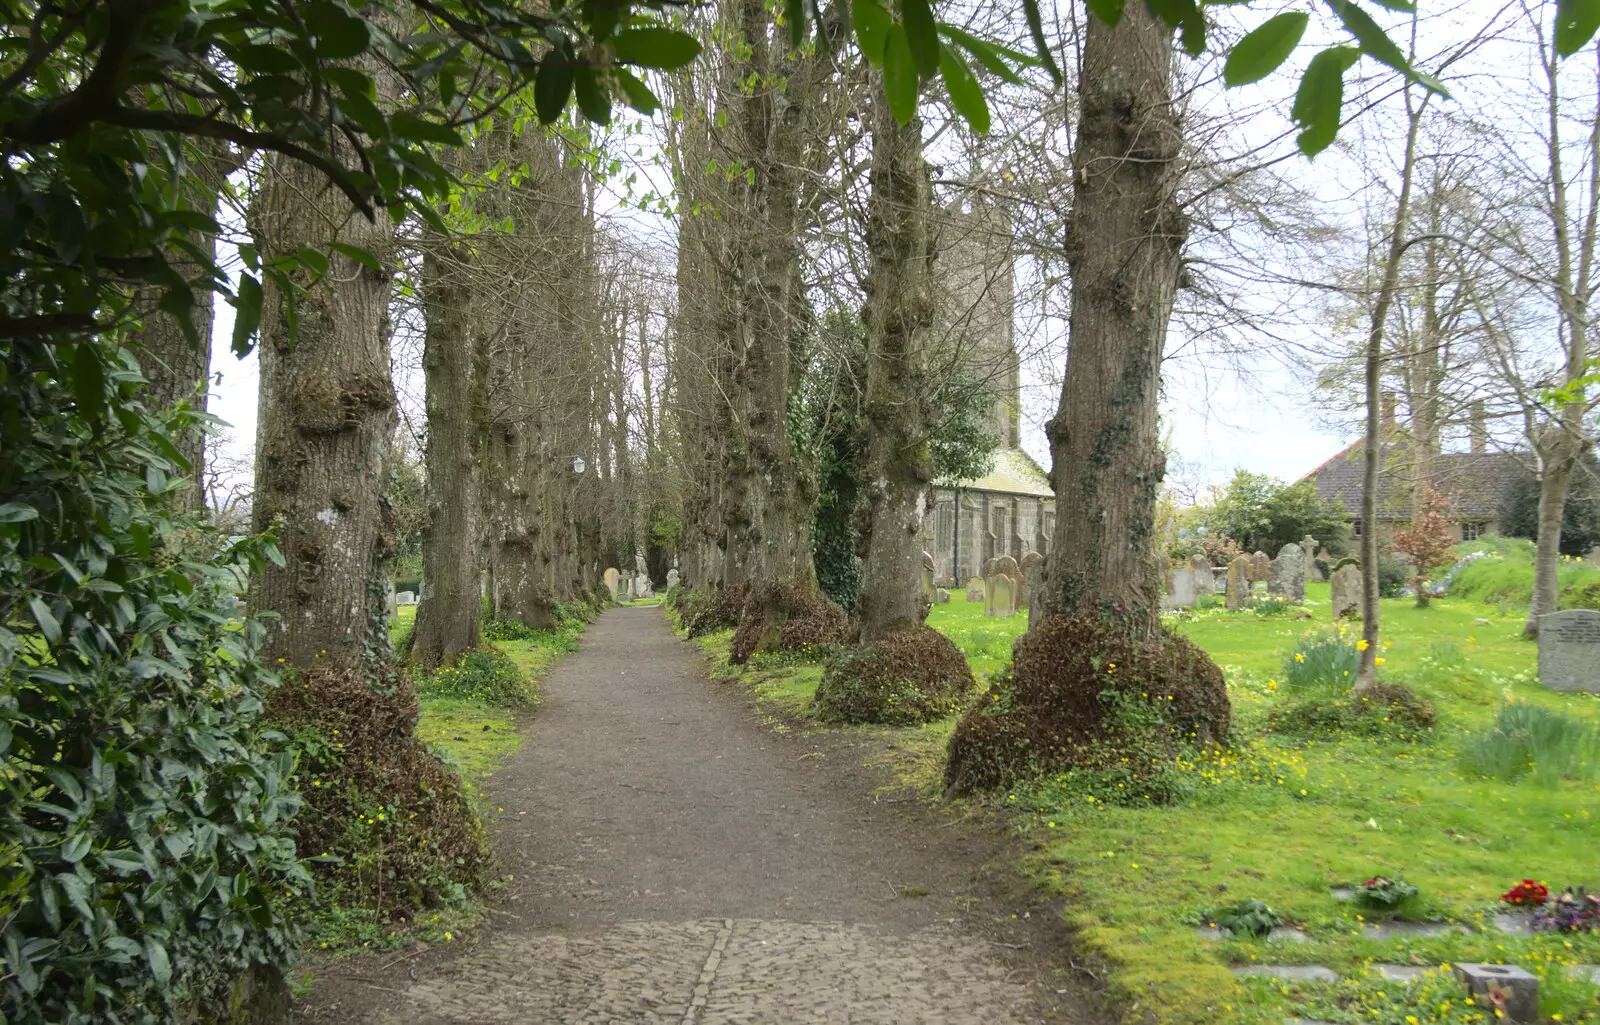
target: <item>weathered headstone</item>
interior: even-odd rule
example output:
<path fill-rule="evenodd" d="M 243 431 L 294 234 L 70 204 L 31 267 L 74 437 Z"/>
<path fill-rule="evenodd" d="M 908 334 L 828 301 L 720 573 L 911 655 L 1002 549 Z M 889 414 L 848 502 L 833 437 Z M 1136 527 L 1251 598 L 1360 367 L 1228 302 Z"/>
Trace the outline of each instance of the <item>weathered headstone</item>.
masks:
<path fill-rule="evenodd" d="M 981 575 L 986 579 L 994 575 L 996 571 L 996 559 L 992 557 L 986 560 L 982 567 Z"/>
<path fill-rule="evenodd" d="M 397 592 L 395 600 L 397 606 L 411 606 L 417 604 L 417 598 L 416 593 L 408 590 Z"/>
<path fill-rule="evenodd" d="M 1214 594 L 1214 575 L 1208 559 L 1203 554 L 1196 554 L 1190 558 L 1189 565 L 1194 577 L 1195 588 L 1197 596 Z"/>
<path fill-rule="evenodd" d="M 1196 598 L 1195 579 L 1193 571 L 1186 565 L 1180 565 L 1173 568 L 1168 575 L 1166 592 L 1163 598 L 1163 607 L 1175 609 L 1194 605 Z"/>
<path fill-rule="evenodd" d="M 626 601 L 631 600 L 633 592 L 633 574 L 628 571 L 619 571 L 618 582 L 618 591 L 617 600 L 622 601 Z"/>
<path fill-rule="evenodd" d="M 652 583 L 647 573 L 641 572 L 636 574 L 634 581 L 634 586 L 633 597 L 638 598 L 650 597 L 653 593 L 653 588 Z"/>
<path fill-rule="evenodd" d="M 1454 968 L 1457 978 L 1467 990 L 1473 1002 L 1484 1008 L 1486 1013 L 1502 1014 L 1508 1021 L 1530 1023 L 1540 1021 L 1538 1002 L 1539 978 L 1520 966 L 1476 963 L 1455 963 Z"/>
<path fill-rule="evenodd" d="M 1017 608 L 1030 608 L 1034 586 L 1034 568 L 1044 561 L 1043 555 L 1035 551 L 1028 551 L 1019 562 L 1018 590 L 1016 602 Z"/>
<path fill-rule="evenodd" d="M 1241 554 L 1229 563 L 1226 586 L 1226 608 L 1231 611 L 1243 609 L 1250 605 L 1251 600 L 1249 576 L 1252 560 L 1251 556 Z"/>
<path fill-rule="evenodd" d="M 1229 565 L 1212 567 L 1213 579 L 1213 593 L 1225 594 L 1230 567 Z"/>
<path fill-rule="evenodd" d="M 920 579 L 922 593 L 930 603 L 936 599 L 936 587 L 934 582 L 935 560 L 931 553 L 924 551 L 922 555 L 922 565 Z"/>
<path fill-rule="evenodd" d="M 1265 583 L 1270 580 L 1271 572 L 1271 559 L 1265 552 L 1257 550 L 1251 557 L 1250 577 L 1252 584 L 1258 582 Z"/>
<path fill-rule="evenodd" d="M 1304 564 L 1304 579 L 1309 580 L 1320 579 L 1315 564 L 1315 554 L 1317 543 L 1316 539 L 1308 534 L 1303 537 L 1299 543 L 1301 549 L 1303 553 Z"/>
<path fill-rule="evenodd" d="M 1016 560 L 1009 555 L 1004 555 L 999 557 L 995 560 L 994 571 L 997 573 L 1004 573 L 1011 577 L 1014 582 L 1018 574 L 1019 566 Z"/>
<path fill-rule="evenodd" d="M 1303 550 L 1296 544 L 1292 542 L 1283 546 L 1277 558 L 1271 561 L 1268 588 L 1269 593 L 1280 595 L 1292 601 L 1303 602 L 1305 592 L 1305 560 Z"/>
<path fill-rule="evenodd" d="M 966 601 L 971 602 L 986 602 L 986 585 L 983 579 L 977 576 L 970 578 L 966 586 Z"/>
<path fill-rule="evenodd" d="M 1589 609 L 1573 609 L 1540 615 L 1538 622 L 1538 670 L 1541 683 L 1548 688 L 1556 691 L 1600 693 L 1600 611 Z"/>
<path fill-rule="evenodd" d="M 951 595 L 949 590 L 941 587 L 935 589 L 934 602 L 940 604 L 949 603 L 951 599 Z"/>
<path fill-rule="evenodd" d="M 1014 576 L 1005 572 L 997 572 L 994 578 L 986 614 L 1011 617 L 1015 612 L 1016 581 Z"/>
<path fill-rule="evenodd" d="M 1363 577 L 1360 565 L 1352 561 L 1343 563 L 1334 569 L 1330 578 L 1332 615 L 1335 620 L 1360 614 L 1362 606 Z"/>
<path fill-rule="evenodd" d="M 605 569 L 603 576 L 604 582 L 610 593 L 613 600 L 617 599 L 620 579 L 620 571 L 614 567 Z"/>
<path fill-rule="evenodd" d="M 675 567 L 668 570 L 667 578 L 667 586 L 669 590 L 678 587 L 680 582 L 680 577 L 679 572 Z"/>

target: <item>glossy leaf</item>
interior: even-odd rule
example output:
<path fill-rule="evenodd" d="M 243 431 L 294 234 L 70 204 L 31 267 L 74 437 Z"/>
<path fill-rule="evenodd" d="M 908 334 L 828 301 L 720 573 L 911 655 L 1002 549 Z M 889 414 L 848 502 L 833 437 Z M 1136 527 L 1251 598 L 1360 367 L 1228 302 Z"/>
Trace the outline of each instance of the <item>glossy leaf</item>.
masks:
<path fill-rule="evenodd" d="M 534 90 L 535 110 L 540 121 L 547 124 L 557 120 L 565 108 L 573 89 L 574 81 L 574 65 L 566 55 L 558 51 L 552 51 L 540 65 L 535 77 Z"/>
<path fill-rule="evenodd" d="M 930 79 L 940 72 L 940 46 L 937 26 L 928 0 L 901 0 L 902 23 L 916 69 L 922 79 Z"/>
<path fill-rule="evenodd" d="M 580 110 L 589 121 L 602 125 L 609 124 L 611 111 L 611 97 L 595 68 L 588 65 L 581 65 L 575 69 L 574 84 L 577 102 Z"/>
<path fill-rule="evenodd" d="M 693 62 L 701 52 L 701 44 L 687 33 L 663 27 L 626 28 L 616 36 L 613 45 L 617 60 L 624 63 L 660 70 L 675 70 Z"/>
<path fill-rule="evenodd" d="M 233 303 L 234 311 L 234 322 L 231 348 L 234 353 L 242 358 L 249 351 L 261 319 L 263 292 L 258 279 L 249 273 L 242 273 Z"/>
<path fill-rule="evenodd" d="M 981 39 L 955 26 L 941 24 L 940 32 L 962 48 L 987 70 L 1004 81 L 1013 84 L 1021 83 L 1021 79 L 1007 59 L 1017 64 L 1034 63 L 1023 55 Z"/>
<path fill-rule="evenodd" d="M 885 94 L 892 114 L 901 125 L 908 124 L 917 113 L 920 79 L 903 25 L 894 24 L 889 29 L 886 37 L 883 66 L 883 79 Z"/>
<path fill-rule="evenodd" d="M 888 33 L 894 19 L 878 0 L 855 0 L 852 4 L 852 20 L 858 45 L 864 57 L 873 64 L 880 65 L 884 64 L 884 52 Z"/>
<path fill-rule="evenodd" d="M 1232 88 L 1260 80 L 1278 68 L 1296 48 L 1309 22 L 1309 15 L 1301 11 L 1291 11 L 1277 15 L 1250 32 L 1234 46 L 1227 59 L 1223 73 L 1225 83 Z"/>
<path fill-rule="evenodd" d="M 990 131 L 990 114 L 983 90 L 970 69 L 960 55 L 952 46 L 942 46 L 940 65 L 941 75 L 952 104 L 963 119 L 976 134 L 985 135 Z"/>
<path fill-rule="evenodd" d="M 1311 60 L 1298 88 L 1292 110 L 1292 117 L 1303 129 L 1298 138 L 1298 146 L 1307 156 L 1314 156 L 1331 144 L 1338 131 L 1342 109 L 1343 74 L 1361 55 L 1355 47 L 1339 46 L 1323 50 Z"/>
<path fill-rule="evenodd" d="M 1093 16 L 1104 24 L 1113 26 L 1119 23 L 1123 13 L 1125 0 L 1086 0 L 1086 5 Z"/>
<path fill-rule="evenodd" d="M 1559 55 L 1563 57 L 1572 56 L 1587 45 L 1600 27 L 1600 0 L 1557 0 L 1554 33 L 1554 44 Z"/>
<path fill-rule="evenodd" d="M 1054 58 L 1049 42 L 1044 30 L 1043 21 L 1038 0 L 1022 0 L 1025 19 L 1028 25 L 1037 55 L 1058 85 L 1062 82 L 1062 73 Z"/>
<path fill-rule="evenodd" d="M 614 71 L 620 88 L 630 108 L 647 116 L 654 114 L 661 106 L 660 101 L 644 82 L 625 68 L 617 67 Z"/>

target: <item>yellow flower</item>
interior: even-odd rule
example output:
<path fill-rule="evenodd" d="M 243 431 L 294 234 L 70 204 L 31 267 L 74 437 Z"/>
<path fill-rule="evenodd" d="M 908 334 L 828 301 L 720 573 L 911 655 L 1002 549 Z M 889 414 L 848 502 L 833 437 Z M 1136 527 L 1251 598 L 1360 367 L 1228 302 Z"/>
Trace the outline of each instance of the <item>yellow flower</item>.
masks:
<path fill-rule="evenodd" d="M 1392 643 L 1388 641 L 1384 641 L 1382 644 L 1382 648 L 1386 650 L 1392 647 Z"/>
<path fill-rule="evenodd" d="M 1269 680 L 1268 687 L 1269 690 L 1275 690 L 1278 688 L 1278 684 L 1276 680 Z"/>
<path fill-rule="evenodd" d="M 1356 649 L 1359 651 L 1364 651 L 1368 649 L 1369 645 L 1368 641 L 1363 638 L 1356 643 Z"/>
<path fill-rule="evenodd" d="M 1305 657 L 1303 653 L 1299 653 L 1297 652 L 1294 657 L 1297 663 L 1305 663 Z"/>
<path fill-rule="evenodd" d="M 449 931 L 445 931 L 444 936 L 447 941 L 453 940 L 453 934 Z"/>
<path fill-rule="evenodd" d="M 1375 658 L 1374 663 L 1379 666 L 1386 664 L 1386 659 L 1380 656 Z"/>
<path fill-rule="evenodd" d="M 1467 643 L 1471 644 L 1476 642 L 1475 636 L 1469 636 L 1467 639 Z"/>

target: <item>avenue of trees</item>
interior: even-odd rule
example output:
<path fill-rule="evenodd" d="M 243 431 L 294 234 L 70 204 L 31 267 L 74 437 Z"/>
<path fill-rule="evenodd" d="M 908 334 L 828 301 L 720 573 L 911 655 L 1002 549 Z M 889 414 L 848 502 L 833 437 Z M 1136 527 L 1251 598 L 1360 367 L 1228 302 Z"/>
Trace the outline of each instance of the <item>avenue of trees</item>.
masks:
<path fill-rule="evenodd" d="M 1451 423 L 1457 330 L 1503 417 L 1514 417 L 1539 481 L 1540 610 L 1549 610 L 1567 490 L 1590 445 L 1593 346 L 1587 324 L 1600 210 L 1600 119 L 1561 101 L 1565 70 L 1600 25 L 1600 0 L 1566 0 L 1525 18 L 1541 75 L 1543 163 L 1506 142 L 1527 179 L 1518 195 L 1473 194 L 1442 160 L 1448 65 L 1397 44 L 1373 17 L 1416 31 L 1406 0 L 1240 16 L 1190 0 L 1074 6 L 729 0 L 697 7 L 612 0 L 524 9 L 463 0 L 30 3 L 9 7 L 0 67 L 0 690 L 0 1017 L 9 1022 L 153 1021 L 280 1008 L 297 902 L 315 888 L 359 886 L 323 845 L 379 801 L 396 824 L 381 883 L 392 907 L 424 907 L 479 883 L 482 837 L 459 783 L 414 736 L 416 698 L 388 634 L 391 561 L 414 537 L 424 580 L 408 667 L 447 667 L 478 646 L 483 618 L 548 628 L 566 604 L 602 605 L 607 566 L 681 576 L 674 604 L 690 630 L 734 626 L 736 660 L 766 649 L 836 647 L 818 699 L 871 719 L 915 689 L 944 711 L 973 684 L 958 650 L 923 624 L 922 537 L 932 485 L 980 471 L 998 439 L 984 429 L 986 372 L 964 323 L 974 300 L 941 276 L 963 244 L 1030 261 L 1032 285 L 1069 323 L 1057 411 L 1046 426 L 1058 515 L 1032 622 L 1007 679 L 961 718 L 946 775 L 955 790 L 1128 756 L 1153 766 L 1184 741 L 1226 741 L 1230 714 L 1219 668 L 1160 624 L 1156 512 L 1165 466 L 1158 419 L 1170 326 L 1229 324 L 1245 304 L 1195 253 L 1226 245 L 1228 209 L 1279 187 L 1278 163 L 1331 150 L 1345 117 L 1404 108 L 1403 132 L 1349 144 L 1381 182 L 1362 258 L 1326 277 L 1331 319 L 1352 326 L 1370 442 L 1385 376 L 1405 372 L 1419 431 Z M 210 506 L 206 374 L 223 305 L 235 353 L 256 352 L 261 376 L 247 529 Z M 1199 90 L 1259 82 L 1268 79 L 1278 151 L 1240 149 L 1195 107 Z M 1165 696 L 1131 736 L 1104 691 Z M 415 357 L 420 405 L 396 391 L 407 353 Z M 1375 590 L 1363 629 L 1377 642 Z"/>

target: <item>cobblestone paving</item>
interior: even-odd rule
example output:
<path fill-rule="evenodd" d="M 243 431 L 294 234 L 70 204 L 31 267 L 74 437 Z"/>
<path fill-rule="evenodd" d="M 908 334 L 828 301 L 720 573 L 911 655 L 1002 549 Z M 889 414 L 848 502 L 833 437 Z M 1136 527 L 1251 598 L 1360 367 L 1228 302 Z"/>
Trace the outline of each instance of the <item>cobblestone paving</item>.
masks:
<path fill-rule="evenodd" d="M 1007 971 L 981 942 L 947 929 L 929 928 L 902 937 L 859 926 L 744 920 L 705 920 L 674 924 L 628 922 L 593 936 L 529 935 L 499 938 L 452 964 L 445 974 L 413 985 L 405 994 L 406 1011 L 379 1020 L 396 1025 L 505 1025 L 542 1022 L 719 1025 L 930 1023 L 1007 1025 L 1032 1021 L 1029 989 L 1007 979 Z"/>

